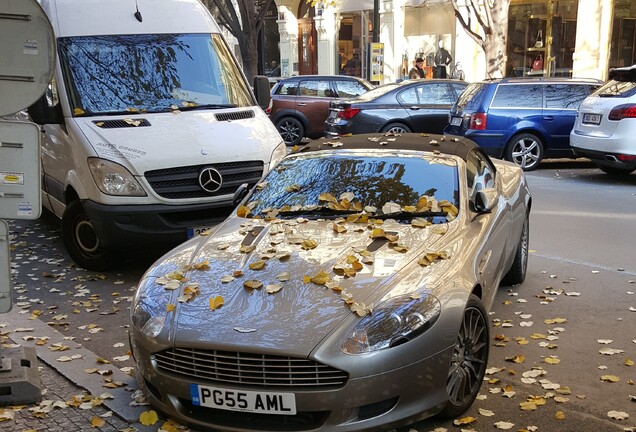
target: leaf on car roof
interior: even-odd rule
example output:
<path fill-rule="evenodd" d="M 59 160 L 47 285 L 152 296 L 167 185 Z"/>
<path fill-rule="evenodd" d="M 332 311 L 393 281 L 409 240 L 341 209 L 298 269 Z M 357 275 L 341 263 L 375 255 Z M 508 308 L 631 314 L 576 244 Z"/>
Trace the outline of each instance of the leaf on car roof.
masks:
<path fill-rule="evenodd" d="M 427 253 L 422 257 L 418 260 L 418 264 L 422 266 L 427 266 L 438 260 L 442 260 L 447 259 L 450 257 L 447 252 L 443 251 L 438 251 L 440 252 L 431 252 Z"/>
<path fill-rule="evenodd" d="M 397 213 L 401 211 L 402 211 L 402 207 L 398 204 L 393 202 L 389 202 L 385 204 L 384 204 L 382 208 L 382 213 L 386 214 Z"/>
<path fill-rule="evenodd" d="M 269 294 L 273 294 L 281 290 L 283 286 L 282 284 L 271 284 L 266 286 L 266 292 Z"/>
<path fill-rule="evenodd" d="M 316 240 L 312 239 L 304 239 L 303 241 L 302 239 L 301 248 L 304 250 L 309 250 L 314 249 L 318 246 L 318 242 Z"/>
<path fill-rule="evenodd" d="M 609 382 L 613 383 L 621 381 L 620 380 L 620 378 L 618 376 L 614 375 L 604 375 L 600 377 L 601 381 L 605 382 Z"/>
<path fill-rule="evenodd" d="M 389 234 L 385 232 L 382 228 L 374 228 L 371 233 L 369 237 L 372 239 L 380 238 L 384 238 L 388 240 L 390 242 L 396 242 L 399 240 L 399 236 L 396 234 Z"/>
<path fill-rule="evenodd" d="M 243 283 L 245 288 L 253 290 L 255 289 L 259 289 L 262 287 L 263 283 L 257 280 L 248 280 Z"/>
<path fill-rule="evenodd" d="M 335 223 L 333 223 L 332 228 L 334 232 L 339 233 L 346 233 L 347 231 L 347 227 L 341 224 Z"/>
<path fill-rule="evenodd" d="M 195 269 L 201 271 L 205 271 L 210 269 L 210 265 L 209 260 L 206 259 L 204 260 L 194 264 L 193 267 Z"/>
<path fill-rule="evenodd" d="M 266 265 L 266 261 L 262 260 L 258 260 L 249 264 L 249 268 L 252 270 L 262 270 L 265 266 Z"/>
<path fill-rule="evenodd" d="M 424 228 L 432 224 L 431 222 L 423 218 L 413 218 L 411 222 L 411 226 L 413 227 L 420 228 Z"/>

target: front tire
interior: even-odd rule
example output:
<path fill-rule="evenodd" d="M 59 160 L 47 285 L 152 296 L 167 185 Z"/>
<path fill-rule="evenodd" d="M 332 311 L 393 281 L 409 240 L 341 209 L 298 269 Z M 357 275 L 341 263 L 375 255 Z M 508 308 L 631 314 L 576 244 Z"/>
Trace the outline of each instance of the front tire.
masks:
<path fill-rule="evenodd" d="M 79 200 L 75 200 L 67 205 L 62 217 L 62 235 L 64 244 L 67 251 L 76 264 L 85 269 L 96 271 L 102 271 L 107 270 L 113 267 L 117 261 L 115 255 L 109 250 L 104 247 L 102 240 L 99 236 L 93 222 L 88 216 Z"/>
<path fill-rule="evenodd" d="M 543 144 L 540 138 L 531 133 L 522 133 L 512 137 L 508 143 L 504 155 L 505 159 L 518 165 L 525 171 L 530 171 L 536 169 L 544 156 L 544 151 Z"/>
<path fill-rule="evenodd" d="M 276 122 L 276 127 L 283 139 L 286 145 L 291 146 L 299 144 L 304 136 L 305 132 L 304 127 L 301 121 L 296 118 L 292 117 L 285 117 Z"/>
<path fill-rule="evenodd" d="M 487 314 L 482 302 L 477 296 L 471 294 L 466 305 L 449 367 L 446 389 L 448 396 L 448 403 L 438 415 L 442 418 L 453 418 L 465 412 L 473 403 L 480 389 L 486 370 L 489 352 L 489 331 Z"/>
<path fill-rule="evenodd" d="M 514 285 L 522 283 L 525 279 L 527 270 L 529 236 L 529 217 L 526 215 L 522 232 L 515 254 L 514 261 L 511 268 L 502 280 L 502 284 L 507 285 Z"/>

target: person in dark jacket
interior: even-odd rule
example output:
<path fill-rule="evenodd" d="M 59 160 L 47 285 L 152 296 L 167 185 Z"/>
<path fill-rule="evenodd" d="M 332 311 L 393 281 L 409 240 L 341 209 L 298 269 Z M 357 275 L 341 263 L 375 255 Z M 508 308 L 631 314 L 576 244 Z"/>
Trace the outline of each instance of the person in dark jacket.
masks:
<path fill-rule="evenodd" d="M 418 79 L 425 78 L 426 76 L 426 72 L 423 68 L 424 64 L 424 62 L 423 58 L 418 57 L 415 62 L 415 66 L 409 71 L 409 79 Z"/>

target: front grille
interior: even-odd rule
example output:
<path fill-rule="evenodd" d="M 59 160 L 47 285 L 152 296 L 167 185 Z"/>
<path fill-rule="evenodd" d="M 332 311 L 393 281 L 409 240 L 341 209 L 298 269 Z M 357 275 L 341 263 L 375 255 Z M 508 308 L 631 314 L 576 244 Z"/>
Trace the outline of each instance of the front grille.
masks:
<path fill-rule="evenodd" d="M 147 127 L 152 125 L 145 119 L 130 119 L 128 120 L 114 120 L 92 121 L 95 125 L 101 128 L 106 128 L 110 129 L 115 128 L 122 128 L 143 127 Z"/>
<path fill-rule="evenodd" d="M 347 373 L 329 366 L 312 360 L 280 356 L 182 348 L 173 348 L 155 354 L 155 358 L 158 368 L 163 372 L 175 374 L 185 377 L 191 380 L 195 379 L 212 383 L 264 387 L 282 387 L 298 389 L 318 389 L 339 387 L 345 384 L 348 378 Z"/>
<path fill-rule="evenodd" d="M 179 167 L 148 171 L 143 174 L 150 185 L 157 194 L 165 198 L 174 199 L 197 198 L 201 197 L 220 196 L 234 193 L 241 184 L 247 183 L 251 189 L 261 179 L 263 172 L 263 161 L 247 161 L 243 162 L 224 163 Z M 210 167 L 216 169 L 221 175 L 223 179 L 222 186 L 218 191 L 211 193 L 203 189 L 199 182 L 199 174 L 201 170 Z"/>
<path fill-rule="evenodd" d="M 255 112 L 250 110 L 248 111 L 228 112 L 215 114 L 215 118 L 219 121 L 241 120 L 242 119 L 255 118 Z"/>

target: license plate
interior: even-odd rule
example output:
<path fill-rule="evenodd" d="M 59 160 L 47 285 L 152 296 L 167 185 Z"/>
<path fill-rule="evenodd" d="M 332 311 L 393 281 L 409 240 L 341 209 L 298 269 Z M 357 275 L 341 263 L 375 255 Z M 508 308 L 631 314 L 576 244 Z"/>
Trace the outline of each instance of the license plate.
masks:
<path fill-rule="evenodd" d="M 328 120 L 333 120 L 337 118 L 338 113 L 335 111 L 331 111 L 329 114 Z"/>
<path fill-rule="evenodd" d="M 450 123 L 453 126 L 460 126 L 462 122 L 462 117 L 452 117 Z"/>
<path fill-rule="evenodd" d="M 599 125 L 601 121 L 601 114 L 597 114 L 585 113 L 583 115 L 582 123 L 586 124 L 590 124 Z"/>
<path fill-rule="evenodd" d="M 200 227 L 188 227 L 187 230 L 187 238 L 190 239 L 196 236 L 205 234 L 213 227 L 207 226 L 202 226 Z"/>
<path fill-rule="evenodd" d="M 284 393 L 245 391 L 234 390 L 194 384 L 190 384 L 190 391 L 193 405 L 225 410 L 258 413 L 262 413 L 282 415 L 296 415 L 295 393 Z"/>

